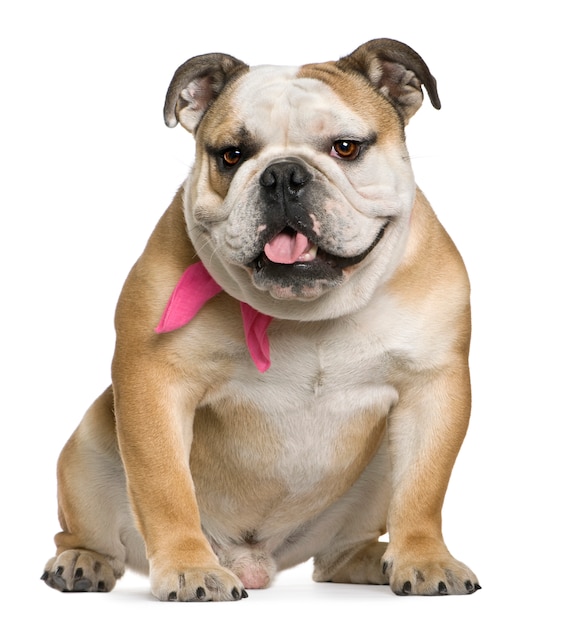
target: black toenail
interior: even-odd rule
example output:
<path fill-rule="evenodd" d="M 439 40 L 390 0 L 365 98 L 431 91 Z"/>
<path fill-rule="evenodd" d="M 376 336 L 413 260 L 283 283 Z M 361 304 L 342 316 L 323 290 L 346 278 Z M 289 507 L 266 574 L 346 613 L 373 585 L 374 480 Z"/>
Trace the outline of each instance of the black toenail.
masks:
<path fill-rule="evenodd" d="M 196 595 L 199 600 L 201 600 L 205 598 L 206 596 L 206 592 L 204 588 L 202 587 L 198 587 L 196 591 Z"/>
<path fill-rule="evenodd" d="M 474 592 L 475 591 L 474 586 L 470 580 L 467 580 L 465 583 L 465 587 L 466 589 L 469 594 Z"/>
<path fill-rule="evenodd" d="M 44 581 L 48 579 L 49 575 L 48 571 L 45 571 L 42 575 L 40 579 Z"/>
<path fill-rule="evenodd" d="M 170 592 L 168 596 L 168 601 L 173 601 L 177 600 L 177 593 L 175 592 Z"/>
<path fill-rule="evenodd" d="M 64 571 L 64 567 L 60 566 L 56 569 L 55 574 L 55 575 L 60 576 L 62 575 Z"/>
<path fill-rule="evenodd" d="M 248 598 L 248 594 L 246 590 L 244 588 L 242 591 L 242 598 Z"/>
<path fill-rule="evenodd" d="M 72 590 L 78 592 L 90 591 L 92 587 L 92 583 L 89 579 L 81 577 L 83 578 L 76 578 Z"/>
<path fill-rule="evenodd" d="M 105 591 L 106 589 L 105 582 L 103 581 L 99 581 L 97 587 L 98 591 Z"/>
<path fill-rule="evenodd" d="M 410 594 L 412 588 L 411 583 L 410 581 L 406 581 L 403 586 L 402 589 L 402 593 L 406 595 Z"/>
<path fill-rule="evenodd" d="M 446 585 L 442 580 L 440 583 L 439 581 L 438 590 L 439 594 L 443 595 L 447 595 L 448 594 L 448 590 Z"/>
<path fill-rule="evenodd" d="M 387 573 L 386 572 L 388 567 L 388 562 L 384 560 L 382 568 L 382 573 L 383 575 Z"/>
<path fill-rule="evenodd" d="M 235 588 L 233 588 L 231 592 L 231 594 L 234 600 L 236 600 L 240 599 L 240 595 L 239 591 Z"/>
<path fill-rule="evenodd" d="M 79 569 L 76 569 L 74 577 L 75 579 L 84 577 L 83 576 L 83 569 L 81 568 L 77 568 Z"/>

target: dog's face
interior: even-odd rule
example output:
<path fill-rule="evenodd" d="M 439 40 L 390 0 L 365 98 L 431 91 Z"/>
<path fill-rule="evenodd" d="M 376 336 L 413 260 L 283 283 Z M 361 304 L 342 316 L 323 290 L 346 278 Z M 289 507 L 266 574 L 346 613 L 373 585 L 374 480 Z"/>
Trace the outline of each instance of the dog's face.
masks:
<path fill-rule="evenodd" d="M 384 40 L 369 43 L 338 62 L 292 68 L 268 66 L 250 68 L 226 55 L 207 55 L 189 61 L 179 69 L 169 89 L 165 112 L 168 124 L 173 126 L 177 119 L 197 137 L 196 162 L 185 187 L 185 217 L 190 236 L 201 259 L 222 287 L 233 296 L 272 316 L 311 319 L 333 318 L 361 307 L 381 281 L 394 268 L 404 250 L 415 185 L 404 141 L 404 125 L 422 102 L 421 82 L 425 82 L 436 105 L 435 84 L 423 61 L 408 48 L 396 50 L 394 41 L 389 52 Z M 393 53 L 400 61 L 387 58 Z"/>

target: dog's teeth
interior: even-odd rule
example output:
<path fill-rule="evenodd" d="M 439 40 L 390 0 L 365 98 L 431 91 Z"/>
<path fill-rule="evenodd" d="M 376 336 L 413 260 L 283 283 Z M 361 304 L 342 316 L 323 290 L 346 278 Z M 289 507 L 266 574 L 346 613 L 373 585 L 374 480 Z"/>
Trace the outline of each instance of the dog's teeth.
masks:
<path fill-rule="evenodd" d="M 318 247 L 317 245 L 312 245 L 309 249 L 299 256 L 298 261 L 311 261 L 315 259 L 317 257 Z"/>

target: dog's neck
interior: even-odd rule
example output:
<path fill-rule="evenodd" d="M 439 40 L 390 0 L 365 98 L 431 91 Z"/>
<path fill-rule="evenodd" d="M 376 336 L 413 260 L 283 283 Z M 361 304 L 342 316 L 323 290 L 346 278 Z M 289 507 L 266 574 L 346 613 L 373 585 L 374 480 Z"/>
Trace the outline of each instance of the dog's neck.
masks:
<path fill-rule="evenodd" d="M 202 263 L 198 262 L 188 267 L 177 284 L 168 302 L 155 332 L 160 334 L 174 331 L 190 322 L 207 301 L 223 290 L 208 272 Z M 250 354 L 258 370 L 263 373 L 270 367 L 270 354 L 267 330 L 272 318 L 259 312 L 244 302 L 240 302 L 241 312 L 246 341 Z"/>

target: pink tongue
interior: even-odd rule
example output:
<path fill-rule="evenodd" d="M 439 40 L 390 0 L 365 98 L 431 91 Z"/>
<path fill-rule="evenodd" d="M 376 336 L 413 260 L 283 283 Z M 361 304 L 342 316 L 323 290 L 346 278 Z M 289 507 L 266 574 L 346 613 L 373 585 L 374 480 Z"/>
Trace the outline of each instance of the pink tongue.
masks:
<path fill-rule="evenodd" d="M 265 246 L 264 251 L 268 259 L 274 263 L 287 264 L 291 264 L 297 261 L 299 257 L 309 249 L 311 244 L 305 235 L 301 233 L 293 233 L 281 232 L 276 236 Z"/>

